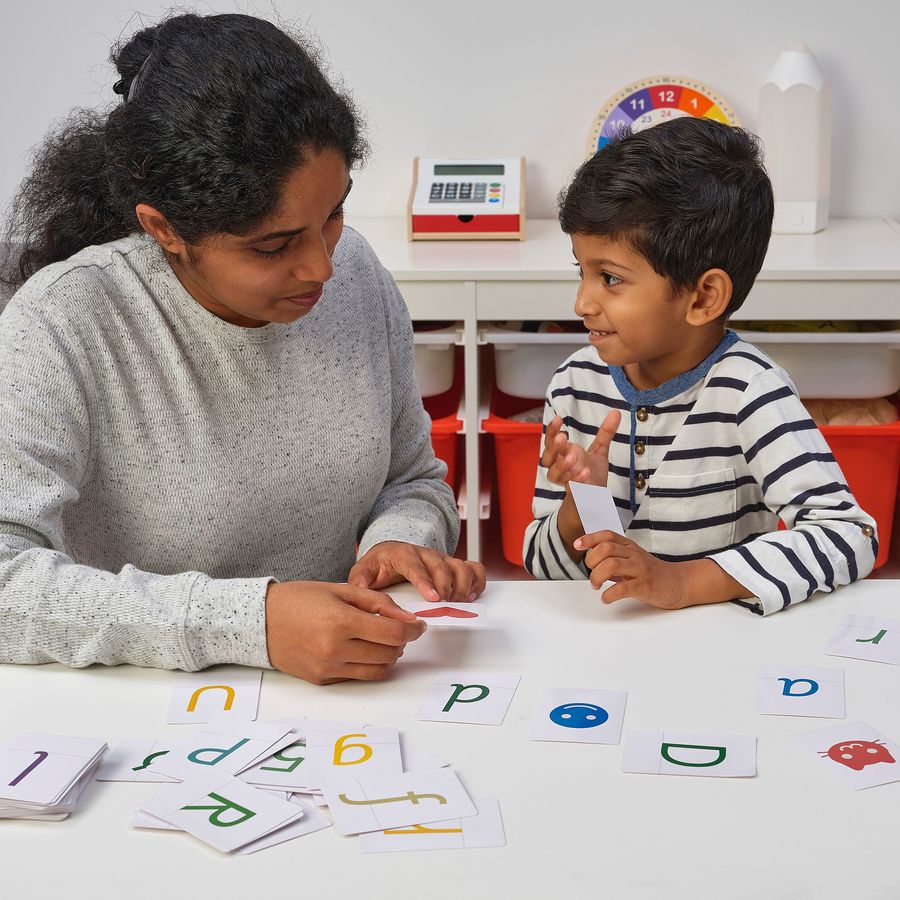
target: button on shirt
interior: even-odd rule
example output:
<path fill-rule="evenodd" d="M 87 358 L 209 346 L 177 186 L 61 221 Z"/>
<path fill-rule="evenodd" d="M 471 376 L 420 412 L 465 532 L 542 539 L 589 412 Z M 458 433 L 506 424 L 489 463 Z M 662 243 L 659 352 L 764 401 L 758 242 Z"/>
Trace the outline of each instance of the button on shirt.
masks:
<path fill-rule="evenodd" d="M 621 410 L 622 420 L 610 448 L 608 484 L 627 536 L 664 561 L 711 558 L 756 596 L 752 601 L 734 601 L 763 615 L 866 576 L 872 569 L 878 548 L 874 520 L 859 508 L 824 438 L 798 398 L 789 377 L 762 351 L 728 331 L 712 354 L 697 367 L 653 389 L 641 392 L 632 386 L 621 368 L 605 365 L 591 346 L 578 350 L 557 370 L 548 389 L 543 428 L 558 414 L 571 440 L 587 449 L 609 410 Z M 532 522 L 526 530 L 523 550 L 526 568 L 538 578 L 586 578 L 590 571 L 567 555 L 555 522 L 565 491 L 547 480 L 546 470 L 538 465 Z M 777 531 L 779 518 L 789 529 Z"/>

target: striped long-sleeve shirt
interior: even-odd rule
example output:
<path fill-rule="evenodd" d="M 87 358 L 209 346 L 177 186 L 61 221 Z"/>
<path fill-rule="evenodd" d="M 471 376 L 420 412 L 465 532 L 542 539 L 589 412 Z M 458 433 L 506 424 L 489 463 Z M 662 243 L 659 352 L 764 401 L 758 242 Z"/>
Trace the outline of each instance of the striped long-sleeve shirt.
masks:
<path fill-rule="evenodd" d="M 824 438 L 801 403 L 787 374 L 764 353 L 729 330 L 715 351 L 697 367 L 651 390 L 634 389 L 620 367 L 604 365 L 593 346 L 578 350 L 556 371 L 547 392 L 543 429 L 558 414 L 571 441 L 588 448 L 610 409 L 622 410 L 622 421 L 610 447 L 608 483 L 628 537 L 664 561 L 710 558 L 755 595 L 752 601 L 734 601 L 764 615 L 868 575 L 878 552 L 874 520 L 859 508 Z M 547 480 L 545 468 L 538 466 L 533 508 L 534 520 L 527 528 L 524 543 L 525 566 L 534 576 L 547 579 L 586 578 L 590 571 L 567 554 L 557 528 L 557 514 L 565 491 Z M 776 530 L 780 518 L 787 530 Z"/>

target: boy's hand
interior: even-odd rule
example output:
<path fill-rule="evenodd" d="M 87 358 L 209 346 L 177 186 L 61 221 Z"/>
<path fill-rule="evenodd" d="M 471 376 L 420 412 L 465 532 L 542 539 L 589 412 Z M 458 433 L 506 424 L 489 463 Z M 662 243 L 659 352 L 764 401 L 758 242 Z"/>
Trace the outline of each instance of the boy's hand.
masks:
<path fill-rule="evenodd" d="M 683 582 L 683 570 L 680 563 L 663 562 L 631 540 L 612 531 L 603 531 L 585 535 L 574 542 L 575 549 L 586 552 L 584 558 L 585 565 L 591 570 L 590 581 L 595 590 L 599 590 L 607 580 L 616 582 L 601 595 L 602 601 L 607 604 L 629 597 L 643 601 L 653 606 L 664 609 L 677 609 L 688 605 L 686 586 Z"/>
<path fill-rule="evenodd" d="M 617 409 L 609 412 L 599 428 L 591 445 L 586 449 L 568 440 L 566 433 L 562 431 L 563 421 L 559 416 L 554 417 L 547 427 L 544 449 L 541 458 L 541 465 L 547 469 L 547 478 L 552 483 L 567 487 L 570 480 L 606 487 L 608 475 L 609 449 L 621 420 L 621 414 Z"/>
<path fill-rule="evenodd" d="M 591 570 L 590 581 L 595 590 L 599 590 L 606 581 L 616 582 L 601 595 L 602 601 L 607 604 L 629 597 L 662 609 L 679 609 L 687 606 L 714 603 L 735 599 L 751 599 L 754 594 L 726 572 L 712 559 L 706 558 L 680 562 L 663 562 L 633 541 L 612 531 L 603 531 L 586 535 L 574 541 L 574 548 L 585 553 L 584 564 Z"/>

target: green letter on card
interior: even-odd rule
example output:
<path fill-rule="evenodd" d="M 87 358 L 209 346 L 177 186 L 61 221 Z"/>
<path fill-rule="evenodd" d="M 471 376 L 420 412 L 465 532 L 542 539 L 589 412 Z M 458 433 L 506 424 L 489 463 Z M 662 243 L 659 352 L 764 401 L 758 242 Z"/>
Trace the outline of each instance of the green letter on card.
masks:
<path fill-rule="evenodd" d="M 229 755 L 249 741 L 249 738 L 243 738 L 236 743 L 231 747 L 226 749 L 220 748 L 199 748 L 189 753 L 187 759 L 191 762 L 203 765 L 212 766 L 216 765 Z M 199 758 L 200 753 L 213 753 L 218 755 L 210 760 L 204 760 Z"/>
<path fill-rule="evenodd" d="M 726 756 L 726 747 L 702 745 L 694 745 L 664 742 L 661 746 L 661 755 L 667 761 L 675 765 L 690 767 L 711 767 L 719 764 L 723 762 Z M 706 762 L 691 762 L 683 761 L 673 758 L 669 752 L 671 748 L 717 751 L 717 758 Z"/>
<path fill-rule="evenodd" d="M 296 742 L 286 747 L 276 753 L 270 758 L 289 763 L 288 767 L 268 766 L 260 766 L 260 771 L 265 771 L 284 772 L 288 773 L 292 772 L 304 761 L 305 757 L 301 756 L 293 758 L 284 755 L 287 750 L 297 747 L 303 748 L 305 751 L 305 746 L 304 742 Z"/>
<path fill-rule="evenodd" d="M 471 685 L 453 684 L 454 691 L 441 711 L 448 712 L 455 703 L 471 703 L 478 702 L 486 698 L 490 694 L 490 689 L 484 685 Z M 471 689 L 479 689 L 480 695 L 469 698 L 464 698 L 461 696 L 465 691 Z"/>
<path fill-rule="evenodd" d="M 886 629 L 881 629 L 875 637 L 867 639 L 856 639 L 856 642 L 864 643 L 869 642 L 873 643 L 873 645 L 877 645 L 887 632 Z"/>
<path fill-rule="evenodd" d="M 154 759 L 169 753 L 169 750 L 159 751 L 149 754 L 143 761 L 141 765 L 132 768 L 132 771 L 139 771 L 147 768 L 152 763 Z"/>
<path fill-rule="evenodd" d="M 208 797 L 218 802 L 219 805 L 209 806 L 187 806 L 180 809 L 185 810 L 214 810 L 209 819 L 210 823 L 218 827 L 229 827 L 243 823 L 253 817 L 256 813 L 229 800 L 216 793 L 208 793 Z M 229 810 L 233 810 L 239 813 L 240 817 L 230 821 L 222 821 L 220 817 Z"/>

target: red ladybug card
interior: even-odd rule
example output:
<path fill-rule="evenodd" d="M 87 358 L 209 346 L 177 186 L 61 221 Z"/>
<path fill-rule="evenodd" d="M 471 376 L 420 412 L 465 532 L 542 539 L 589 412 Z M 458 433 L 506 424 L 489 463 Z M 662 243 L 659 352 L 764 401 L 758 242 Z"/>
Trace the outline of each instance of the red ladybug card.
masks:
<path fill-rule="evenodd" d="M 488 624 L 485 609 L 487 604 L 477 601 L 466 603 L 450 603 L 419 601 L 404 601 L 402 605 L 404 609 L 420 618 L 427 623 L 429 628 L 483 628 Z"/>
<path fill-rule="evenodd" d="M 831 726 L 791 736 L 791 740 L 817 761 L 818 766 L 857 790 L 900 781 L 900 746 L 862 721 Z"/>

